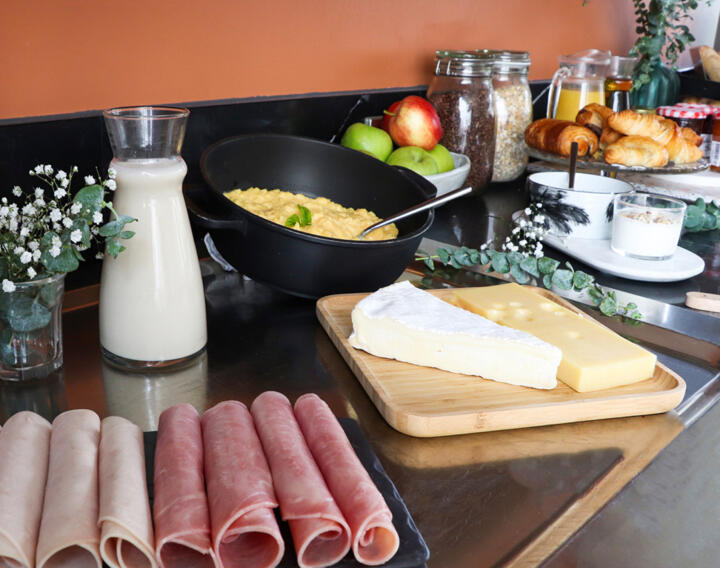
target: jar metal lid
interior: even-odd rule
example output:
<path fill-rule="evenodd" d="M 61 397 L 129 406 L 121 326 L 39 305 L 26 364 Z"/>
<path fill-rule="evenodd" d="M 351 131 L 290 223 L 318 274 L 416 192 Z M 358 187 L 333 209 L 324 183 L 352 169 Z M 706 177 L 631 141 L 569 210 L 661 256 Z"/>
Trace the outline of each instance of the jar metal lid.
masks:
<path fill-rule="evenodd" d="M 676 118 L 695 119 L 704 118 L 709 114 L 702 109 L 697 108 L 693 108 L 673 106 L 660 106 L 656 111 L 659 115 L 672 118 Z"/>
<path fill-rule="evenodd" d="M 500 65 L 509 64 L 515 66 L 520 66 L 529 67 L 531 62 L 529 52 L 525 51 L 497 50 L 481 50 L 484 51 L 489 51 L 493 53 L 494 65 Z"/>
<path fill-rule="evenodd" d="M 444 75 L 474 77 L 488 77 L 492 74 L 493 55 L 473 51 L 455 50 L 436 50 L 436 64 L 435 75 Z"/>

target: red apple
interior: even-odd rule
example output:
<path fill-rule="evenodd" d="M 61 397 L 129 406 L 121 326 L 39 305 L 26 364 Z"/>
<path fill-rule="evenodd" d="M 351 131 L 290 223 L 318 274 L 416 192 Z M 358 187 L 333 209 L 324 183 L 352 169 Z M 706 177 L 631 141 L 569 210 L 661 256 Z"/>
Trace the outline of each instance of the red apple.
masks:
<path fill-rule="evenodd" d="M 443 132 L 439 118 L 432 104 L 420 97 L 411 95 L 402 99 L 393 111 L 389 111 L 388 131 L 394 142 L 399 146 L 417 146 L 429 151 L 435 146 L 442 137 Z"/>
<path fill-rule="evenodd" d="M 400 105 L 401 101 L 397 101 L 392 103 L 388 109 L 384 112 L 381 123 L 380 127 L 384 130 L 389 133 L 389 126 L 390 118 L 394 115 L 396 111 L 398 106 Z"/>

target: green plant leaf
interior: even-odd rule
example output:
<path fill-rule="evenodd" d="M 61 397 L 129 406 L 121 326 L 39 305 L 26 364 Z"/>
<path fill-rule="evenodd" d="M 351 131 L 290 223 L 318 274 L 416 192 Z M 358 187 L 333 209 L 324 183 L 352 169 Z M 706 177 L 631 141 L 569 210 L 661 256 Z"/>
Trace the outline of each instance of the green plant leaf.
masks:
<path fill-rule="evenodd" d="M 298 205 L 299 213 L 299 223 L 301 227 L 308 226 L 312 224 L 312 215 L 309 209 L 302 205 Z"/>
<path fill-rule="evenodd" d="M 538 269 L 540 273 L 550 275 L 557 269 L 560 263 L 558 261 L 548 257 L 543 257 L 538 260 Z"/>
<path fill-rule="evenodd" d="M 104 188 L 98 184 L 94 184 L 83 188 L 77 192 L 73 200 L 74 203 L 79 203 L 82 207 L 80 215 L 86 219 L 90 219 L 94 213 L 101 210 L 104 196 Z"/>
<path fill-rule="evenodd" d="M 46 268 L 52 273 L 64 273 L 71 272 L 77 269 L 79 265 L 79 261 L 74 252 L 74 246 L 67 244 L 63 244 L 60 253 L 57 257 L 52 257 L 49 252 L 49 249 L 44 252 L 41 257 L 41 261 Z"/>
<path fill-rule="evenodd" d="M 0 332 L 0 355 L 4 363 L 9 366 L 15 366 L 16 362 L 13 347 L 11 343 L 12 339 L 12 330 L 8 327 L 4 327 Z"/>
<path fill-rule="evenodd" d="M 526 272 L 536 278 L 540 277 L 540 273 L 538 269 L 538 263 L 537 258 L 531 256 L 523 259 L 520 263 L 520 267 Z"/>
<path fill-rule="evenodd" d="M 469 249 L 466 247 L 460 247 L 453 252 L 452 259 L 456 262 L 452 264 L 457 268 L 464 266 L 470 266 L 473 264 L 470 258 Z"/>
<path fill-rule="evenodd" d="M 77 218 L 73 223 L 71 230 L 80 230 L 82 235 L 80 243 L 77 243 L 85 247 L 89 247 L 91 243 L 90 241 L 91 239 L 89 224 L 87 220 L 83 218 Z"/>
<path fill-rule="evenodd" d="M 530 277 L 520 266 L 519 264 L 512 264 L 510 269 L 510 273 L 517 283 L 521 284 L 525 284 L 529 281 Z"/>
<path fill-rule="evenodd" d="M 483 266 L 488 264 L 490 262 L 490 258 L 488 254 L 484 252 L 483 251 L 480 255 L 480 262 Z"/>
<path fill-rule="evenodd" d="M 542 279 L 543 284 L 545 288 L 550 289 L 552 288 L 552 279 L 551 275 L 547 274 L 545 274 Z"/>
<path fill-rule="evenodd" d="M 291 228 L 300 223 L 300 220 L 298 215 L 297 214 L 293 214 L 287 218 L 284 224 L 286 227 L 290 227 Z"/>
<path fill-rule="evenodd" d="M 586 273 L 579 270 L 574 272 L 573 277 L 573 287 L 578 290 L 582 290 L 589 286 L 593 281 L 593 277 Z"/>
<path fill-rule="evenodd" d="M 434 270 L 435 269 L 435 265 L 433 259 L 429 257 L 426 258 L 422 260 L 430 270 Z"/>
<path fill-rule="evenodd" d="M 117 235 L 124 229 L 125 225 L 131 222 L 135 221 L 135 219 L 129 216 L 125 215 L 119 215 L 116 219 L 110 221 L 104 225 L 99 229 L 99 234 L 104 237 L 113 237 Z"/>
<path fill-rule="evenodd" d="M 40 303 L 21 293 L 14 298 L 9 305 L 7 313 L 7 317 L 8 323 L 13 330 L 20 332 L 28 332 L 43 328 L 50 322 L 51 316 L 50 310 Z"/>
<path fill-rule="evenodd" d="M 552 275 L 552 284 L 557 287 L 564 290 L 568 290 L 572 288 L 573 277 L 573 273 L 569 270 L 563 269 L 557 269 Z"/>
<path fill-rule="evenodd" d="M 611 294 L 607 294 L 598 306 L 600 310 L 604 315 L 611 316 L 616 314 L 617 310 L 617 303 L 615 298 Z"/>
<path fill-rule="evenodd" d="M 119 239 L 124 239 L 126 240 L 131 238 L 135 235 L 135 231 L 122 231 L 117 235 Z"/>
<path fill-rule="evenodd" d="M 117 238 L 112 238 L 107 241 L 106 246 L 106 253 L 116 258 L 121 252 L 125 250 L 126 247 L 121 244 Z"/>
<path fill-rule="evenodd" d="M 525 257 L 522 253 L 514 251 L 507 254 L 507 258 L 510 264 L 512 265 L 516 265 L 520 264 Z"/>
<path fill-rule="evenodd" d="M 510 272 L 510 266 L 507 258 L 505 253 L 495 251 L 491 251 L 490 254 L 492 266 L 492 270 L 498 273 L 504 274 Z"/>
<path fill-rule="evenodd" d="M 58 289 L 61 283 L 57 282 L 51 282 L 40 287 L 39 297 L 42 302 L 48 307 L 52 307 L 56 305 L 58 298 Z"/>

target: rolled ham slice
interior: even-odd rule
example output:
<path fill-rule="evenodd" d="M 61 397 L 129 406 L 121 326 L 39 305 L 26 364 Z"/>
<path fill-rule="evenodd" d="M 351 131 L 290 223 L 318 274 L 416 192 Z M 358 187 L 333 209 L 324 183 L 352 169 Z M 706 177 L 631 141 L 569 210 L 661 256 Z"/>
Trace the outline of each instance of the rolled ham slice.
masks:
<path fill-rule="evenodd" d="M 306 444 L 293 413 L 292 406 L 285 396 L 277 392 L 267 391 L 256 398 L 251 407 L 251 412 L 271 470 L 273 482 L 280 506 L 282 518 L 288 522 L 297 556 L 298 565 L 302 568 L 328 566 L 337 562 L 348 552 L 350 545 L 350 533 L 348 525 L 333 498 Z"/>
<path fill-rule="evenodd" d="M 203 446 L 200 421 L 197 411 L 190 404 L 180 404 L 167 409 L 160 415 L 154 467 L 154 491 L 153 516 L 155 524 L 156 558 L 159 565 L 165 568 L 210 568 L 216 566 L 210 538 L 210 523 L 203 471 Z"/>
<path fill-rule="evenodd" d="M 217 565 L 227 568 L 270 568 L 279 564 L 284 552 L 284 543 L 273 510 L 277 505 L 271 474 L 262 446 L 255 429 L 252 417 L 245 405 L 237 401 L 225 401 L 205 412 L 201 420 L 203 436 L 206 484 L 212 531 L 212 539 Z"/>
<path fill-rule="evenodd" d="M 24 411 L 11 416 L 0 433 L 0 566 L 15 568 L 33 568 L 35 564 L 35 553 L 41 517 L 48 466 L 51 427 L 49 422 L 35 413 Z"/>
<path fill-rule="evenodd" d="M 148 497 L 145 466 L 143 435 L 139 427 L 122 417 L 109 417 L 102 420 L 99 450 L 99 502 L 100 550 L 103 561 L 113 568 L 155 568 L 153 527 Z"/>
<path fill-rule="evenodd" d="M 72 410 L 59 415 L 52 424 L 48 475 L 36 555 L 38 568 L 57 568 L 71 566 L 75 568 L 101 568 L 101 559 L 99 551 L 98 506 L 98 447 L 100 431 L 100 418 L 91 410 Z"/>
<path fill-rule="evenodd" d="M 331 492 L 350 527 L 352 536 L 352 549 L 357 560 L 363 564 L 372 565 L 383 564 L 395 555 L 399 546 L 399 538 L 392 522 L 392 515 L 384 499 L 357 456 L 340 424 L 326 403 L 315 394 L 305 394 L 295 402 L 295 415 L 308 446 Z"/>

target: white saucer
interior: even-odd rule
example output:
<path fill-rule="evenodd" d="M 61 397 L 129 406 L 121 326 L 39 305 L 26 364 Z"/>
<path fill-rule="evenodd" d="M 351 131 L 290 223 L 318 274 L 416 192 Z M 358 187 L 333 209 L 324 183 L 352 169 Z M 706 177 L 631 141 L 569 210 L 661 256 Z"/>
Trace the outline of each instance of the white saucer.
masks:
<path fill-rule="evenodd" d="M 703 272 L 705 264 L 702 258 L 684 248 L 677 247 L 675 253 L 672 258 L 660 261 L 642 260 L 623 256 L 611 251 L 609 239 L 583 239 L 568 237 L 558 237 L 548 233 L 543 238 L 543 242 L 603 272 L 633 280 L 649 282 L 673 282 L 687 279 Z"/>

